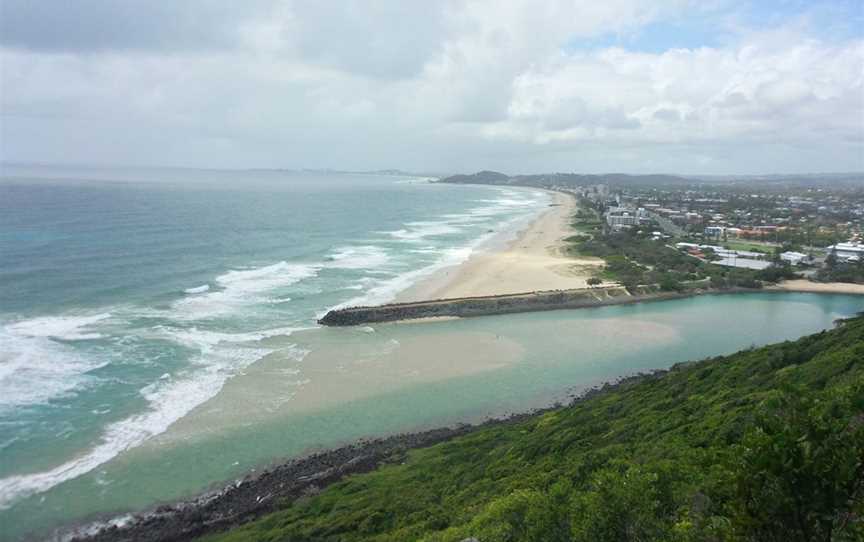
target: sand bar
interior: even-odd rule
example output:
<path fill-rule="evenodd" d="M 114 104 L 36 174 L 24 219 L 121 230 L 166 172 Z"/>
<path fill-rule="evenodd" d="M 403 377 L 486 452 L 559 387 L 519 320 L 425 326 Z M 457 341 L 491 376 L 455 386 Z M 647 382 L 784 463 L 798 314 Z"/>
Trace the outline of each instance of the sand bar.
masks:
<path fill-rule="evenodd" d="M 477 252 L 461 265 L 445 269 L 408 289 L 397 296 L 396 302 L 405 302 L 435 299 L 508 294 L 547 290 L 583 288 L 587 286 L 586 281 L 604 265 L 600 258 L 575 258 L 565 254 L 563 239 L 573 234 L 569 224 L 577 206 L 575 198 L 568 194 L 550 191 L 554 201 L 547 210 L 521 231 L 500 250 L 487 250 Z"/>
<path fill-rule="evenodd" d="M 770 287 L 770 289 L 797 292 L 829 293 L 844 294 L 851 294 L 864 295 L 864 285 L 860 284 L 835 282 L 827 283 L 813 282 L 802 279 L 790 280 L 781 282 L 776 285 Z"/>

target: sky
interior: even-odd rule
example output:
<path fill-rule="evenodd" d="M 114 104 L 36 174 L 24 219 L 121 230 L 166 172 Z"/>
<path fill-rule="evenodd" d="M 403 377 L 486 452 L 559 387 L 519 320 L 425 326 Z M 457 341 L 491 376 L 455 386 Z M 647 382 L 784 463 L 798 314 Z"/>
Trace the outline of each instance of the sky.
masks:
<path fill-rule="evenodd" d="M 170 166 L 218 168 L 327 168 L 361 170 L 389 168 L 431 172 L 469 172 L 486 168 L 516 173 L 557 171 L 704 174 L 744 174 L 864 171 L 864 0 L 602 0 L 544 1 L 321 0 L 0 0 L 0 161 L 63 164 Z"/>

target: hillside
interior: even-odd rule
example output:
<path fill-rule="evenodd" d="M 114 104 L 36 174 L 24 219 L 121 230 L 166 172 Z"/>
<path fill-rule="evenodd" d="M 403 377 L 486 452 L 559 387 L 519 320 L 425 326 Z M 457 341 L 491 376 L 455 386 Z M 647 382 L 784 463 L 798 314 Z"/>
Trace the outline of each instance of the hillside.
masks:
<path fill-rule="evenodd" d="M 356 475 L 283 506 L 282 510 L 209 540 L 374 541 L 534 541 L 657 540 L 848 541 L 864 539 L 864 316 L 841 323 L 836 329 L 797 340 L 674 367 L 669 371 L 631 379 L 593 393 L 569 406 L 512 422 L 486 426 L 436 445 L 410 451 L 371 473 Z"/>

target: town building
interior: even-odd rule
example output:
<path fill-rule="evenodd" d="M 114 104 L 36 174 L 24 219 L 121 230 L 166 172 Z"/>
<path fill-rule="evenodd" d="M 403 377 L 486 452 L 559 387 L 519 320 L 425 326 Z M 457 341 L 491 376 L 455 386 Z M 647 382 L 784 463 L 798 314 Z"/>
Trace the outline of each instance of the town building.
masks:
<path fill-rule="evenodd" d="M 726 227 L 720 226 L 708 226 L 704 228 L 704 235 L 707 237 L 721 238 L 726 232 Z"/>
<path fill-rule="evenodd" d="M 807 263 L 810 261 L 810 257 L 806 254 L 798 252 L 792 251 L 788 251 L 780 254 L 781 260 L 788 262 L 792 265 L 802 265 Z"/>
<path fill-rule="evenodd" d="M 829 253 L 833 252 L 836 256 L 838 260 L 845 261 L 858 261 L 864 258 L 864 245 L 857 243 L 848 242 L 846 243 L 838 243 L 826 248 Z"/>
<path fill-rule="evenodd" d="M 613 207 L 607 212 L 605 217 L 608 225 L 614 229 L 619 229 L 626 226 L 636 226 L 649 222 L 648 213 L 644 208 L 633 209 L 626 207 Z"/>

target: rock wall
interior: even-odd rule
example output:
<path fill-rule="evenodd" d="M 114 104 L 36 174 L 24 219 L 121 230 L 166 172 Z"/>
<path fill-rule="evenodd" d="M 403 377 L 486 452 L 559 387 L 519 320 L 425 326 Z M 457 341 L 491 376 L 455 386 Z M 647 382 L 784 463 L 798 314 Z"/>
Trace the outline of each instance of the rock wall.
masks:
<path fill-rule="evenodd" d="M 531 293 L 436 300 L 410 303 L 403 303 L 366 307 L 356 307 L 332 310 L 319 320 L 319 324 L 330 326 L 346 326 L 403 320 L 437 317 L 464 317 L 522 312 L 567 309 L 623 304 L 652 300 L 677 298 L 693 295 L 695 291 L 681 293 L 661 292 L 655 286 L 641 286 L 631 291 L 618 286 L 612 287 L 532 292 Z"/>

